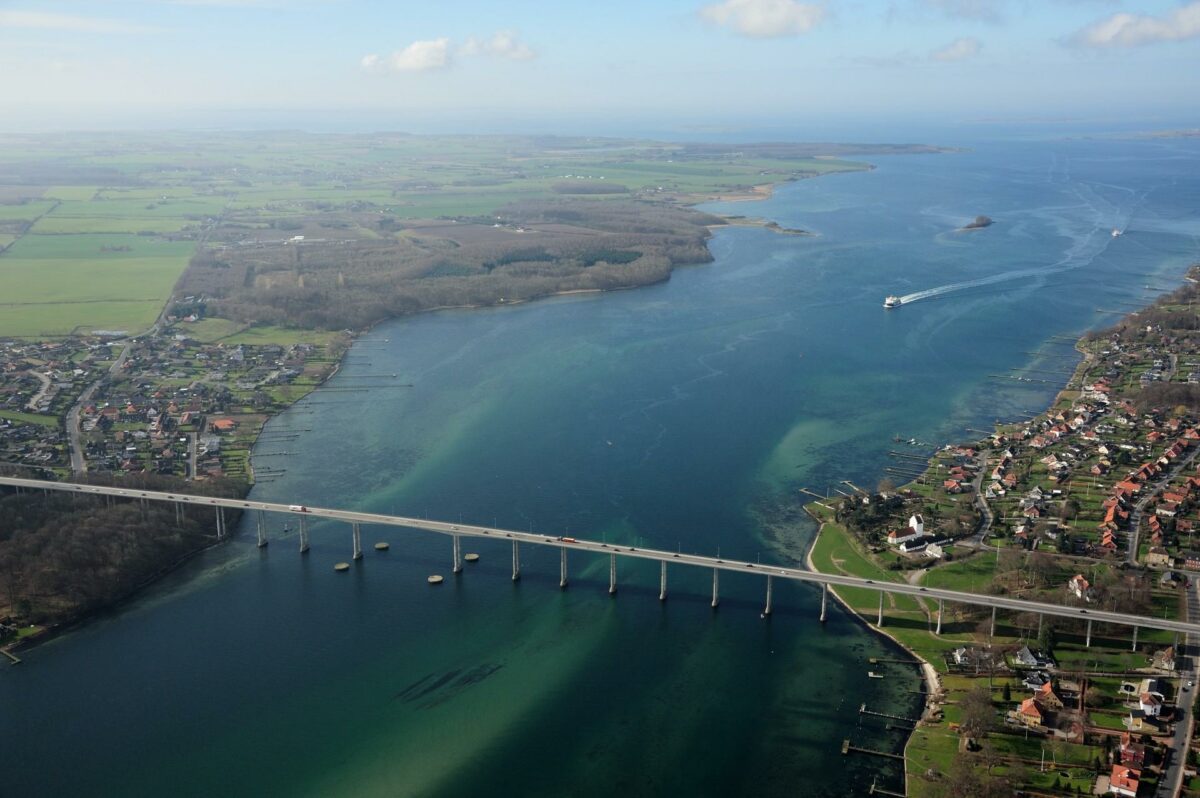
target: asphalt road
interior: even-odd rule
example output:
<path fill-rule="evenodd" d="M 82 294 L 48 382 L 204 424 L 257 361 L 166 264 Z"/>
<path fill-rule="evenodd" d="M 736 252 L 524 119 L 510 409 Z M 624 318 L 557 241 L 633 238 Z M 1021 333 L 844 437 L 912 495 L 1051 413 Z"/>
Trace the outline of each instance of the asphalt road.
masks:
<path fill-rule="evenodd" d="M 554 537 L 528 532 L 431 520 L 336 509 L 108 487 L 6 477 L 0 477 L 0 484 L 32 489 L 43 489 L 210 506 L 298 515 L 353 523 L 414 528 L 442 534 L 507 541 L 640 559 L 819 584 L 867 589 L 951 602 L 1121 625 L 1161 629 L 1200 637 L 1200 625 L 1189 622 L 1139 616 L 1087 608 L 1079 608 L 1000 596 L 985 595 L 913 585 L 902 582 L 878 581 L 839 574 L 825 574 L 798 568 L 739 561 L 701 555 L 631 547 L 573 538 Z"/>

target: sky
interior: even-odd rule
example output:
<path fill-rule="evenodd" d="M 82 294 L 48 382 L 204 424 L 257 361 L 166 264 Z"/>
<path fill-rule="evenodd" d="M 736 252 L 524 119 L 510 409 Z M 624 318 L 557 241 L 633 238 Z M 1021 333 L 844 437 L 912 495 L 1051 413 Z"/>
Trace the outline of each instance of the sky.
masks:
<path fill-rule="evenodd" d="M 274 119 L 316 128 L 382 123 L 492 132 L 507 126 L 546 124 L 551 129 L 608 122 L 721 126 L 747 120 L 928 119 L 1015 122 L 1063 119 L 1143 119 L 1148 127 L 1200 121 L 1200 0 L 603 0 L 441 0 L 437 2 L 349 0 L 0 0 L 0 110 L 0 128 L 58 129 L 133 126 L 256 126 Z"/>

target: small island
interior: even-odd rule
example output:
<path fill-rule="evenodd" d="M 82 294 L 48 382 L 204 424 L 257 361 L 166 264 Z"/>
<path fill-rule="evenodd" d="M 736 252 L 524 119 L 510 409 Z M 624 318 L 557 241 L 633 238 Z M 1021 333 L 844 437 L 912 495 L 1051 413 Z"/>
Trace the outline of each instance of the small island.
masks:
<path fill-rule="evenodd" d="M 990 217 L 983 215 L 979 215 L 971 222 L 958 229 L 960 231 L 964 231 L 982 229 L 990 226 L 995 223 Z"/>

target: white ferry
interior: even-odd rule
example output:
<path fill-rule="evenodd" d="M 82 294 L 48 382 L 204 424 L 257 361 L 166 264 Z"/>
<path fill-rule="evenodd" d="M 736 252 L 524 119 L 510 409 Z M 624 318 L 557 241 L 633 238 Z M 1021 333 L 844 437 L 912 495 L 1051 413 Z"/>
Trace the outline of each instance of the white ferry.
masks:
<path fill-rule="evenodd" d="M 1123 231 L 1119 229 L 1115 228 L 1111 232 L 1111 236 L 1114 238 L 1119 237 L 1123 235 Z"/>
<path fill-rule="evenodd" d="M 901 301 L 899 297 L 893 295 L 889 295 L 884 299 L 883 307 L 889 309 L 898 307 L 901 305 Z"/>

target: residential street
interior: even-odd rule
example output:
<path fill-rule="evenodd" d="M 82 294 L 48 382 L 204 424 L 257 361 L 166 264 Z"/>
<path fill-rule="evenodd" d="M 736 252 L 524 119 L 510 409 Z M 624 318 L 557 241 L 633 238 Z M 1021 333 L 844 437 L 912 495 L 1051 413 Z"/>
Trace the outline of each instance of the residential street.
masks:
<path fill-rule="evenodd" d="M 1175 725 L 1175 733 L 1170 746 L 1171 759 L 1155 794 L 1156 798 L 1174 798 L 1180 794 L 1187 749 L 1191 736 L 1194 721 L 1192 709 L 1195 685 L 1180 695 L 1184 700 L 1178 702 L 1180 716 Z M 1187 634 L 1177 655 L 1180 669 L 1179 674 L 1182 684 L 1194 683 L 1196 676 L 1194 644 L 1200 641 L 1195 641 Z M 1193 580 L 1187 590 L 1187 620 L 1200 618 L 1200 580 Z"/>

